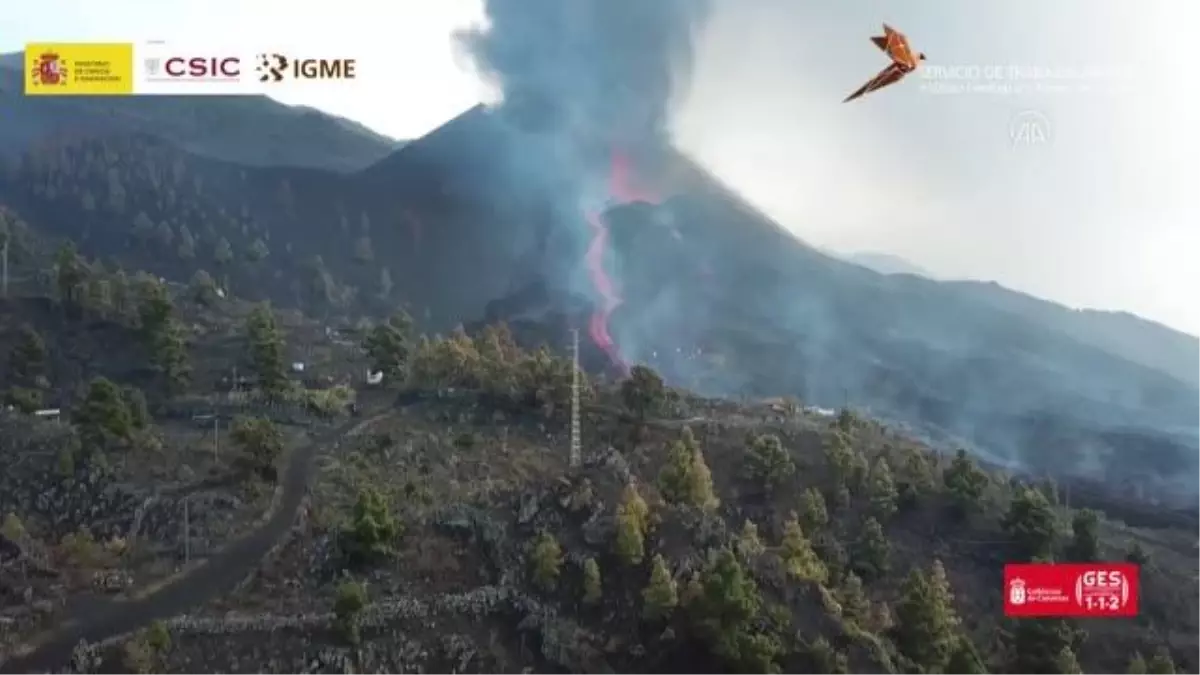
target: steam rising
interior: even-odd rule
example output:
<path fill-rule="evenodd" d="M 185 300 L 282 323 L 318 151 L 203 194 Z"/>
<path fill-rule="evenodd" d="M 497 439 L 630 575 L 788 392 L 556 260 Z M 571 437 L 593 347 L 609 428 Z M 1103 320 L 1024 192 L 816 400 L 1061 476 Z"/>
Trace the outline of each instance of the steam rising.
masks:
<path fill-rule="evenodd" d="M 572 139 L 579 148 L 605 149 L 664 138 L 670 105 L 680 84 L 686 82 L 691 71 L 693 35 L 709 15 L 709 0 L 485 0 L 484 8 L 491 25 L 459 34 L 459 39 L 473 59 L 481 75 L 502 90 L 504 107 L 541 131 Z"/>
<path fill-rule="evenodd" d="M 627 365 L 609 331 L 609 316 L 621 304 L 619 260 L 610 255 L 604 211 L 612 205 L 641 200 L 657 200 L 656 196 L 634 184 L 628 151 L 665 146 L 669 112 L 678 88 L 690 76 L 693 35 L 709 13 L 708 0 L 484 0 L 489 25 L 459 34 L 458 38 L 476 64 L 481 76 L 500 89 L 502 118 L 525 136 L 516 147 L 524 157 L 519 172 L 528 176 L 524 189 L 543 190 L 541 197 L 555 203 L 563 233 L 578 232 L 578 264 L 575 274 L 586 273 L 596 306 L 588 330 L 593 341 L 620 367 Z M 572 279 L 567 284 L 578 289 L 582 285 Z"/>
<path fill-rule="evenodd" d="M 1131 478 L 1164 493 L 1182 489 L 1195 494 L 1195 391 L 1039 327 L 1033 322 L 995 310 L 973 291 L 920 279 L 886 277 L 823 256 L 781 231 L 717 181 L 667 148 L 669 116 L 691 74 L 694 36 L 709 17 L 709 0 L 484 0 L 489 25 L 457 36 L 479 71 L 503 96 L 492 120 L 503 121 L 504 147 L 489 145 L 478 162 L 498 163 L 494 175 L 504 198 L 544 205 L 546 245 L 538 244 L 541 281 L 593 299 L 589 336 L 617 364 L 646 362 L 674 383 L 705 394 L 762 396 L 788 393 L 823 407 L 851 405 L 885 420 L 919 425 L 909 431 L 939 446 L 973 448 L 998 465 L 1088 476 L 1111 484 Z"/>

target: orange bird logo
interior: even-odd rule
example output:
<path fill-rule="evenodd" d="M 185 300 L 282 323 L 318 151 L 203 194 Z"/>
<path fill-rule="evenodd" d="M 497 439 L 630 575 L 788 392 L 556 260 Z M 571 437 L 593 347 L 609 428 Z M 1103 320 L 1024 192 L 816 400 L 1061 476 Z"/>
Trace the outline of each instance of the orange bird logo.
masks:
<path fill-rule="evenodd" d="M 920 62 L 926 60 L 923 52 L 914 56 L 906 36 L 883 23 L 884 35 L 870 37 L 871 41 L 891 58 L 892 62 L 864 85 L 847 97 L 843 102 L 849 102 L 871 92 L 876 91 L 897 82 L 917 68 Z"/>

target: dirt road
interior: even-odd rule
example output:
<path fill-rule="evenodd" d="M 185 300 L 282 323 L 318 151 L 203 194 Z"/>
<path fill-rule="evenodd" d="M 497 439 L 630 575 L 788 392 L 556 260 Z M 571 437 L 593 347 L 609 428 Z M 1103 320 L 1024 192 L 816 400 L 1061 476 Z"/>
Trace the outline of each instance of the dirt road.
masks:
<path fill-rule="evenodd" d="M 283 473 L 282 494 L 272 516 L 257 529 L 230 544 L 203 565 L 146 597 L 123 602 L 107 603 L 90 616 L 73 617 L 74 621 L 26 651 L 0 664 L 0 673 L 26 673 L 56 671 L 68 665 L 73 647 L 82 639 L 92 643 L 139 629 L 157 619 L 165 619 L 182 613 L 232 589 L 252 572 L 294 524 L 301 503 L 309 488 L 318 449 L 359 431 L 376 418 L 358 419 L 330 430 L 318 432 L 311 441 L 293 452 Z"/>

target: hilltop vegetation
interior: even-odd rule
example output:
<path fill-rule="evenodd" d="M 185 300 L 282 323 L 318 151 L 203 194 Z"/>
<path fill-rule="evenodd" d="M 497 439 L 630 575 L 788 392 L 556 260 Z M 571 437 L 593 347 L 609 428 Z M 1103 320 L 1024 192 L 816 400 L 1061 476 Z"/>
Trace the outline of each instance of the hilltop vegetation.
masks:
<path fill-rule="evenodd" d="M 221 670 L 252 662 L 278 670 L 400 670 L 633 672 L 1125 672 L 1128 667 L 1175 673 L 1196 664 L 1195 617 L 1194 578 L 1195 534 L 1181 530 L 1130 528 L 1094 512 L 1067 508 L 1053 483 L 1031 483 L 983 470 L 963 453 L 948 459 L 847 410 L 830 420 L 794 408 L 771 410 L 706 400 L 665 387 L 652 371 L 640 369 L 619 387 L 583 382 L 585 455 L 579 467 L 568 466 L 568 419 L 561 405 L 571 373 L 551 357 L 523 351 L 497 325 L 473 337 L 420 338 L 395 322 L 391 349 L 376 350 L 377 365 L 402 363 L 404 377 L 391 380 L 403 401 L 397 411 L 325 458 L 309 516 L 244 589 L 170 625 L 173 648 L 162 656 L 169 671 Z M 1007 560 L 1137 560 L 1143 564 L 1143 614 L 1137 621 L 1005 621 L 1000 614 L 1001 566 Z"/>
<path fill-rule="evenodd" d="M 630 360 L 652 364 L 670 381 L 710 395 L 793 395 L 825 407 L 846 401 L 911 429 L 945 449 L 965 447 L 993 461 L 1061 475 L 1083 475 L 1174 504 L 1191 503 L 1195 490 L 1195 414 L 1200 392 L 1187 378 L 1145 364 L 1144 347 L 1120 347 L 1129 340 L 1103 338 L 1058 317 L 1043 301 L 910 277 L 884 277 L 822 255 L 782 232 L 676 153 L 665 149 L 663 161 L 674 167 L 680 192 L 659 206 L 635 204 L 610 208 L 611 256 L 620 261 L 622 303 L 610 326 Z M 160 138 L 135 134 L 85 135 L 42 144 L 0 170 L 0 196 L 18 219 L 76 243 L 81 252 L 182 283 L 204 274 L 227 292 L 347 323 L 405 308 L 422 331 L 443 332 L 482 320 L 509 320 L 522 339 L 559 346 L 568 342 L 567 327 L 586 321 L 591 302 L 563 267 L 583 254 L 588 228 L 548 216 L 509 163 L 513 139 L 483 110 L 472 111 L 357 174 L 285 168 L 262 169 L 195 156 Z M 1162 336 L 1163 354 L 1180 352 L 1178 343 L 1143 325 L 1133 342 L 1145 346 Z M 582 358 L 592 371 L 606 367 L 606 356 L 587 340 Z M 676 238 L 662 222 L 675 223 Z"/>
<path fill-rule="evenodd" d="M 304 440 L 303 425 L 319 427 L 345 413 L 354 392 L 343 384 L 365 367 L 356 350 L 329 342 L 319 328 L 224 294 L 203 277 L 191 286 L 171 285 L 143 272 L 133 273 L 83 257 L 68 243 L 55 249 L 40 233 L 18 222 L 0 232 L 9 245 L 12 282 L 0 302 L 0 511 L 5 524 L 0 534 L 0 655 L 38 631 L 57 628 L 84 608 L 92 611 L 114 595 L 134 595 L 154 586 L 186 564 L 207 560 L 250 530 L 272 502 L 278 468 Z M 296 356 L 309 366 L 302 381 L 287 366 Z M 234 381 L 228 376 L 240 366 L 243 375 Z"/>
<path fill-rule="evenodd" d="M 79 128 L 79 134 L 29 146 L 0 165 L 0 236 L 10 282 L 0 302 L 0 646 L 7 657 L 43 631 L 151 610 L 164 580 L 181 573 L 161 619 L 71 653 L 72 669 L 147 672 L 516 672 L 1168 672 L 1198 669 L 1196 592 L 1194 387 L 1097 340 L 1085 340 L 1033 310 L 1004 309 L 930 280 L 884 277 L 825 257 L 791 238 L 673 153 L 682 193 L 658 205 L 631 203 L 605 213 L 625 297 L 610 326 L 637 367 L 614 378 L 601 351 L 583 338 L 583 373 L 562 355 L 569 329 L 586 323 L 592 304 L 559 276 L 582 246 L 544 206 L 518 190 L 493 119 L 475 110 L 359 173 L 249 166 L 190 153 L 181 131 Z M 1135 620 L 1009 622 L 1000 616 L 1001 565 L 1016 560 L 1130 560 L 1142 564 L 1142 614 Z M 189 578 L 185 567 L 200 559 L 215 576 L 251 577 L 231 593 Z M 975 455 L 989 449 L 1034 471 L 1004 474 Z M 581 403 L 582 458 L 570 460 L 574 393 Z M 196 132 L 210 149 L 242 138 L 220 134 L 222 123 Z M 185 117 L 167 100 L 138 114 Z M 973 451 L 934 452 L 927 439 Z"/>

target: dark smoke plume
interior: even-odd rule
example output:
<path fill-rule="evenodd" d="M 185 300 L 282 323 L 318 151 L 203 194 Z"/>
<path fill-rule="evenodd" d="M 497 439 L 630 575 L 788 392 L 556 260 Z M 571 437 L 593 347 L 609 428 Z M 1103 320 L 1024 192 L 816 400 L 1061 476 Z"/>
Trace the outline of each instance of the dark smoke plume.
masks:
<path fill-rule="evenodd" d="M 489 26 L 460 33 L 459 38 L 481 73 L 504 92 L 503 109 L 517 117 L 524 128 L 569 136 L 579 149 L 624 146 L 664 138 L 670 105 L 680 83 L 686 82 L 691 67 L 693 35 L 708 15 L 709 0 L 484 0 Z"/>

